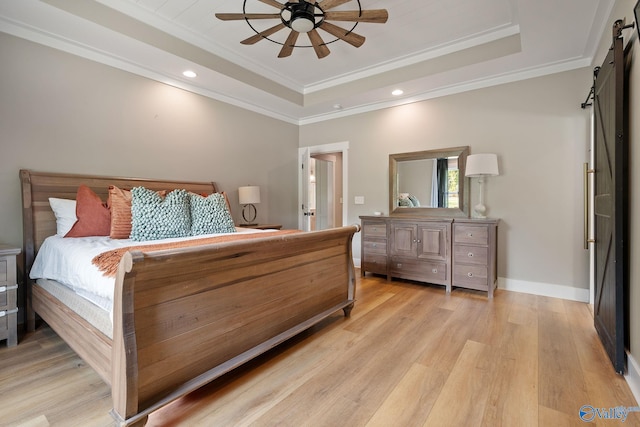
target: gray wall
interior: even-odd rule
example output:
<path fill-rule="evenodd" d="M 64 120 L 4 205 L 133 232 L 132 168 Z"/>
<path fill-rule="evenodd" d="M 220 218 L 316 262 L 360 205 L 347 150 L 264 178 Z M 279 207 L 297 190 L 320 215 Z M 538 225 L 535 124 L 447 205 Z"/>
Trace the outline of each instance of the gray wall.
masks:
<path fill-rule="evenodd" d="M 555 286 L 589 289 L 588 252 L 583 249 L 582 236 L 583 191 L 582 186 L 582 164 L 586 161 L 589 137 L 589 112 L 579 108 L 592 82 L 591 69 L 581 69 L 431 100 L 300 127 L 301 146 L 310 146 L 349 140 L 349 223 L 359 222 L 358 215 L 369 215 L 376 211 L 388 212 L 388 154 L 469 145 L 471 153 L 493 152 L 498 154 L 501 175 L 487 179 L 485 198 L 489 216 L 501 219 L 499 230 L 499 274 L 502 285 L 509 287 L 544 287 Z M 472 180 L 471 206 L 478 202 L 477 181 Z M 365 196 L 365 204 L 356 206 L 353 202 L 353 196 Z M 354 246 L 354 257 L 360 258 L 359 235 Z"/>
<path fill-rule="evenodd" d="M 296 227 L 298 127 L 257 114 L 4 34 L 0 33 L 0 179 L 0 242 L 22 246 L 19 169 L 26 168 L 42 171 L 185 180 L 216 181 L 229 195 L 234 218 L 241 219 L 241 208 L 238 204 L 237 187 L 252 184 L 261 186 L 261 202 L 257 207 L 259 221 L 281 223 L 287 227 Z"/>

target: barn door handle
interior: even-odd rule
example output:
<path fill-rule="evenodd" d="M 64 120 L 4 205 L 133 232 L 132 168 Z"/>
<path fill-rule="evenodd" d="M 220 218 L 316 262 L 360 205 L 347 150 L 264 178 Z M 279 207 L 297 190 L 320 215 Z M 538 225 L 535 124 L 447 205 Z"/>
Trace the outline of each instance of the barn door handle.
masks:
<path fill-rule="evenodd" d="M 588 168 L 588 163 L 584 163 L 583 168 L 583 181 L 584 203 L 583 209 L 584 215 L 584 221 L 583 219 L 584 227 L 583 235 L 584 239 L 584 250 L 588 249 L 590 243 L 594 243 L 595 239 L 589 237 L 590 226 L 589 203 L 589 195 L 590 191 L 589 178 L 589 174 L 594 174 L 596 170 Z"/>

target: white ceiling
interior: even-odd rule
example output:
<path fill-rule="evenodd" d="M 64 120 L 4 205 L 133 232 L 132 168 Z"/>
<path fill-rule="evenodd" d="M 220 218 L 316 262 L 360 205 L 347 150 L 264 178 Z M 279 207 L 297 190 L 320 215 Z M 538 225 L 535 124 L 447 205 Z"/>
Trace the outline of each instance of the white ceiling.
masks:
<path fill-rule="evenodd" d="M 281 46 L 265 39 L 253 45 L 243 45 L 239 42 L 255 34 L 245 21 L 220 21 L 214 13 L 241 13 L 244 0 L 0 0 L 0 31 L 15 35 L 295 124 L 304 124 L 551 73 L 589 66 L 602 33 L 612 25 L 606 21 L 615 0 L 359 0 L 363 9 L 386 9 L 390 15 L 386 24 L 359 23 L 353 31 L 367 38 L 358 49 L 340 40 L 328 44 L 331 54 L 319 60 L 311 47 L 298 47 L 289 58 L 277 59 Z M 258 0 L 246 0 L 246 11 L 253 13 L 278 13 L 277 9 Z M 276 24 L 277 20 L 253 20 L 252 24 L 260 31 Z M 352 0 L 331 11 L 358 9 L 358 0 Z M 188 68 L 199 74 L 194 80 L 180 74 Z M 271 37 L 283 42 L 289 31 L 283 30 Z M 398 87 L 404 90 L 404 95 L 395 98 L 390 92 Z M 297 44 L 309 45 L 307 37 L 301 34 Z M 336 38 L 319 31 L 326 43 Z M 333 22 L 347 28 L 348 23 Z"/>

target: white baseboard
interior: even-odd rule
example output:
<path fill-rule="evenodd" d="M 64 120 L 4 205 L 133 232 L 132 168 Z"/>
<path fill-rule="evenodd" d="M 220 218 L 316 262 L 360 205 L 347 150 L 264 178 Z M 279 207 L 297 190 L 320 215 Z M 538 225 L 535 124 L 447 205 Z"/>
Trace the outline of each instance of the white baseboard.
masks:
<path fill-rule="evenodd" d="M 637 404 L 640 404 L 640 367 L 633 357 L 627 351 L 627 374 L 624 376 L 633 394 Z"/>
<path fill-rule="evenodd" d="M 589 289 L 578 288 L 562 285 L 553 284 L 538 282 L 534 282 L 498 277 L 498 288 L 511 291 L 531 294 L 558 298 L 582 302 L 588 303 L 590 298 L 590 293 Z"/>

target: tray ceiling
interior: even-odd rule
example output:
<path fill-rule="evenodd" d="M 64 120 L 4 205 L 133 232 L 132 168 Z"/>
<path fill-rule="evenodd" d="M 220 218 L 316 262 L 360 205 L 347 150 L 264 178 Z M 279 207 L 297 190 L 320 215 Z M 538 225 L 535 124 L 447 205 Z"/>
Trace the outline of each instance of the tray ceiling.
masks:
<path fill-rule="evenodd" d="M 607 21 L 614 0 L 427 0 L 360 0 L 363 9 L 388 9 L 389 18 L 386 24 L 359 23 L 354 31 L 367 39 L 359 49 L 341 41 L 328 44 L 331 55 L 318 60 L 312 48 L 296 48 L 289 58 L 277 58 L 281 46 L 265 39 L 253 45 L 241 45 L 240 41 L 255 34 L 245 21 L 220 21 L 213 14 L 242 12 L 243 0 L 87 0 L 71 2 L 67 0 L 23 0 L 0 3 L 0 31 L 21 37 L 295 124 L 305 124 L 517 80 L 589 66 L 602 34 L 610 25 Z M 278 9 L 257 0 L 246 0 L 246 12 L 273 13 Z M 331 10 L 352 10 L 358 7 L 357 1 L 352 0 Z M 251 23 L 260 31 L 278 23 L 271 20 Z M 198 77 L 190 80 L 181 74 L 186 68 L 195 71 Z M 288 30 L 272 36 L 277 41 L 284 41 Z M 301 33 L 298 44 L 308 44 L 307 36 Z M 398 87 L 405 92 L 400 96 L 390 95 Z M 334 39 L 321 31 L 326 42 Z"/>

